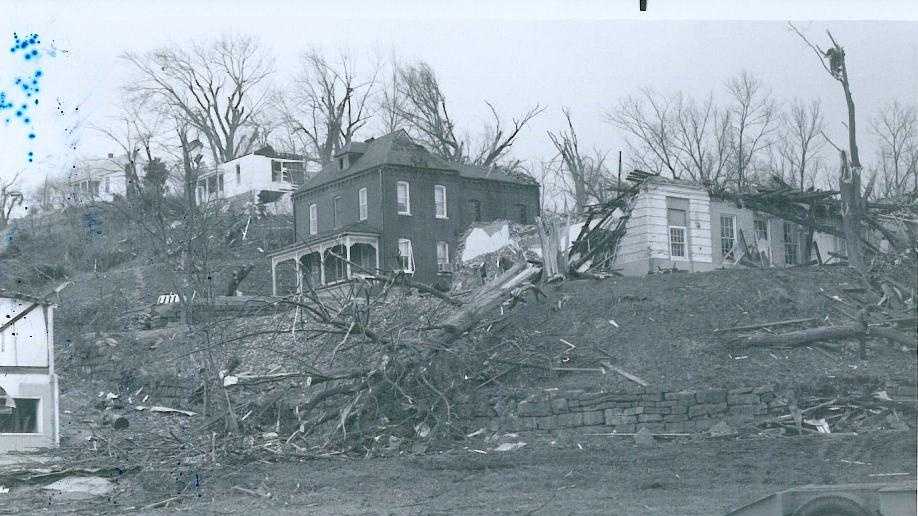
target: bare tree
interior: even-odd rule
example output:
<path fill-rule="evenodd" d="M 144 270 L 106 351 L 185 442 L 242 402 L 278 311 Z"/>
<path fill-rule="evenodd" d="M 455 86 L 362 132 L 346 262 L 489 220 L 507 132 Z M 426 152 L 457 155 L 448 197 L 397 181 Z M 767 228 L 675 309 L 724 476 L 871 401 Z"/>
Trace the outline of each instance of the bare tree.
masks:
<path fill-rule="evenodd" d="M 512 120 L 512 127 L 505 125 L 494 106 L 486 100 L 491 116 L 491 122 L 485 126 L 481 140 L 476 146 L 467 138 L 458 136 L 458 130 L 448 111 L 446 100 L 435 74 L 427 63 L 421 63 L 399 66 L 397 76 L 397 96 L 398 102 L 391 102 L 385 106 L 394 112 L 386 117 L 391 120 L 403 120 L 411 132 L 429 147 L 432 151 L 448 160 L 463 163 L 470 163 L 487 168 L 496 166 L 515 167 L 519 162 L 507 163 L 509 151 L 524 127 L 545 109 L 537 105 Z"/>
<path fill-rule="evenodd" d="M 558 153 L 559 164 L 556 170 L 560 175 L 563 183 L 569 185 L 569 191 L 573 198 L 577 212 L 582 211 L 586 205 L 596 202 L 601 202 L 607 199 L 610 192 L 611 176 L 606 166 L 606 154 L 596 149 L 590 155 L 583 152 L 580 148 L 579 140 L 573 125 L 571 112 L 569 108 L 564 108 L 563 112 L 567 127 L 556 133 L 549 131 L 547 135 Z"/>
<path fill-rule="evenodd" d="M 192 44 L 189 50 L 178 47 L 165 47 L 142 54 L 126 53 L 121 56 L 132 64 L 140 74 L 140 79 L 129 86 L 128 91 L 141 99 L 148 99 L 166 106 L 176 117 L 180 116 L 205 136 L 215 163 L 223 163 L 250 152 L 256 143 L 259 131 L 257 118 L 264 108 L 267 95 L 265 83 L 272 70 L 272 60 L 266 56 L 255 39 L 249 37 L 234 36 L 222 38 L 209 44 Z"/>
<path fill-rule="evenodd" d="M 713 101 L 713 96 L 709 94 L 703 103 L 699 105 L 692 99 L 685 101 L 681 95 L 677 98 L 674 128 L 674 146 L 683 156 L 679 161 L 685 172 L 691 179 L 709 188 L 723 189 L 733 176 L 732 170 L 728 165 L 733 155 L 733 149 L 731 143 L 731 116 L 729 111 L 718 108 Z"/>
<path fill-rule="evenodd" d="M 10 218 L 14 209 L 18 206 L 22 205 L 23 201 L 23 194 L 15 187 L 20 173 L 16 173 L 10 180 L 4 180 L 0 179 L 0 229 L 6 228 L 9 224 Z"/>
<path fill-rule="evenodd" d="M 787 178 L 789 184 L 796 185 L 802 190 L 806 190 L 807 182 L 811 186 L 815 185 L 816 174 L 821 164 L 822 157 L 821 152 L 825 142 L 822 136 L 824 129 L 824 120 L 820 102 L 816 100 L 807 105 L 796 100 L 791 104 L 789 113 L 782 117 L 781 138 L 776 144 L 777 154 L 780 161 L 780 169 L 785 173 L 781 175 Z"/>
<path fill-rule="evenodd" d="M 668 173 L 674 178 L 679 178 L 682 170 L 675 133 L 674 122 L 677 109 L 671 100 L 649 88 L 641 89 L 640 95 L 622 98 L 614 109 L 606 113 L 606 119 L 626 132 L 626 142 L 633 166 L 655 173 Z"/>
<path fill-rule="evenodd" d="M 308 156 L 321 165 L 330 163 L 334 154 L 350 143 L 358 131 L 366 125 L 371 116 L 371 102 L 377 79 L 376 70 L 366 78 L 358 77 L 353 59 L 343 54 L 336 62 L 331 62 L 316 49 L 303 53 L 300 71 L 294 82 L 294 90 L 289 99 L 280 99 L 280 109 L 284 122 L 292 136 L 300 137 Z"/>
<path fill-rule="evenodd" d="M 774 128 L 776 109 L 771 94 L 756 77 L 744 71 L 727 81 L 727 86 L 732 102 L 729 107 L 732 126 L 731 133 L 732 155 L 737 189 L 741 191 L 745 188 L 747 179 L 755 160 L 770 143 L 768 138 Z"/>
<path fill-rule="evenodd" d="M 879 166 L 883 173 L 883 189 L 886 196 L 902 193 L 907 190 L 908 179 L 914 179 L 913 188 L 918 192 L 918 117 L 915 106 L 902 105 L 896 100 L 883 106 L 872 121 L 871 128 L 879 143 Z"/>

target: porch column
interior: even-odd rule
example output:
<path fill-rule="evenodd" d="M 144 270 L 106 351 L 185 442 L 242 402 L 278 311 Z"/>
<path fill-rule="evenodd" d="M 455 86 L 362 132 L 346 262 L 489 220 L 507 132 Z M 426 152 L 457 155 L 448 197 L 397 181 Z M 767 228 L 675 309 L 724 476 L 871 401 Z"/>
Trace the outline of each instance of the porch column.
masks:
<path fill-rule="evenodd" d="M 277 296 L 276 273 L 276 258 L 271 258 L 271 265 L 272 287 L 272 296 L 275 297 Z"/>
<path fill-rule="evenodd" d="M 303 291 L 303 282 L 301 266 L 301 259 L 302 255 L 295 255 L 294 259 L 295 261 L 296 280 L 297 290 L 297 294 L 301 295 Z"/>
<path fill-rule="evenodd" d="M 325 272 L 325 248 L 320 246 L 319 248 L 320 264 L 320 283 L 323 287 L 326 283 Z"/>
<path fill-rule="evenodd" d="M 374 246 L 376 262 L 375 267 L 374 274 L 379 274 L 380 270 L 380 265 L 379 250 L 380 246 L 379 241 L 376 242 L 378 243 Z"/>
<path fill-rule="evenodd" d="M 346 254 L 345 252 L 347 262 L 346 263 L 346 278 L 349 279 L 351 278 L 351 241 L 349 236 L 345 236 L 345 240 Z"/>

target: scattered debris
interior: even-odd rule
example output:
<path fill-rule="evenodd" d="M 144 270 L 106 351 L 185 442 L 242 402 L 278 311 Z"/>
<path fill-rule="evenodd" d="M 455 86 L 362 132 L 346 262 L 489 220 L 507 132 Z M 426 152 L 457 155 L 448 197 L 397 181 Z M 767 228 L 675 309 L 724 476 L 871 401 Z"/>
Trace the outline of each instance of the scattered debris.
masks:
<path fill-rule="evenodd" d="M 517 442 L 515 443 L 504 443 L 494 448 L 494 451 L 499 452 L 505 452 L 517 450 L 527 445 L 525 442 Z"/>

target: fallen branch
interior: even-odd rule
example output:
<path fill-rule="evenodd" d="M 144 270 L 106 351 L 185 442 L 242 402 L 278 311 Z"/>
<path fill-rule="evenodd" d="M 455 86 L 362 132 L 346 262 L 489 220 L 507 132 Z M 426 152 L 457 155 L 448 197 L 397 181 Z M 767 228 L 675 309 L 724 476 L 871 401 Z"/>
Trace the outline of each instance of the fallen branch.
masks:
<path fill-rule="evenodd" d="M 622 376 L 631 381 L 645 387 L 649 385 L 649 384 L 639 377 L 623 370 L 617 367 L 606 361 L 600 363 L 607 369 L 617 373 Z"/>

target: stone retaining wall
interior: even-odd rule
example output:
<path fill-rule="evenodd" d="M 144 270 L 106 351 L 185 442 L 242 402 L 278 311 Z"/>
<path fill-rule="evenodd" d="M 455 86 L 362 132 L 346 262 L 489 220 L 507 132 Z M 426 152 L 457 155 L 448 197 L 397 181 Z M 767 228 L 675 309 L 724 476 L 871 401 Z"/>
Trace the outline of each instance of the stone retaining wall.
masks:
<path fill-rule="evenodd" d="M 788 401 L 775 393 L 774 387 L 768 386 L 754 388 L 691 390 L 672 391 L 661 388 L 634 386 L 616 392 L 554 391 L 542 391 L 518 401 L 497 397 L 480 400 L 474 405 L 472 422 L 474 426 L 506 431 L 581 429 L 585 428 L 601 432 L 633 433 L 643 427 L 654 433 L 680 433 L 703 432 L 723 420 L 733 426 L 754 424 L 788 413 Z M 904 387 L 889 386 L 891 396 L 914 396 L 914 386 Z"/>

